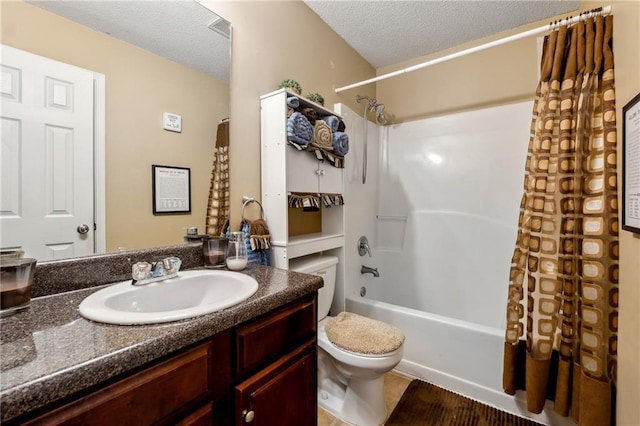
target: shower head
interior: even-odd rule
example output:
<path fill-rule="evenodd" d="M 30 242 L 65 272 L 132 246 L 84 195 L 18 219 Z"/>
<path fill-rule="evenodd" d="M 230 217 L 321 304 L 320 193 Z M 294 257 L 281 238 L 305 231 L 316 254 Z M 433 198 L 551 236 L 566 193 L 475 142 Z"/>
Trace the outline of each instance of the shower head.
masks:
<path fill-rule="evenodd" d="M 375 112 L 376 116 L 376 120 L 378 124 L 384 125 L 388 122 L 386 114 L 384 112 L 384 104 L 378 104 L 376 98 L 371 98 L 367 96 L 363 96 L 357 95 L 356 101 L 359 103 L 363 100 L 367 100 L 368 101 L 367 105 L 365 109 L 365 115 L 370 112 Z"/>
<path fill-rule="evenodd" d="M 387 118 L 385 113 L 384 112 L 384 104 L 377 104 L 375 107 L 376 120 L 379 124 L 383 125 L 387 124 Z"/>

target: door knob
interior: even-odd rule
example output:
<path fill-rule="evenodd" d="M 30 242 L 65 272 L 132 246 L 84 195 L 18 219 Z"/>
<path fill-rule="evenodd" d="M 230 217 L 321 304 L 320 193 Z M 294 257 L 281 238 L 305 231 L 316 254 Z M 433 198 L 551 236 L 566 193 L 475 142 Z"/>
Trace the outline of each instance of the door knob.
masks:
<path fill-rule="evenodd" d="M 88 225 L 86 224 L 84 224 L 77 227 L 77 232 L 80 234 L 86 234 L 88 233 L 90 229 Z"/>
<path fill-rule="evenodd" d="M 254 417 L 255 415 L 253 410 L 249 411 L 245 410 L 242 411 L 242 416 L 243 420 L 247 423 L 251 423 L 254 419 Z"/>

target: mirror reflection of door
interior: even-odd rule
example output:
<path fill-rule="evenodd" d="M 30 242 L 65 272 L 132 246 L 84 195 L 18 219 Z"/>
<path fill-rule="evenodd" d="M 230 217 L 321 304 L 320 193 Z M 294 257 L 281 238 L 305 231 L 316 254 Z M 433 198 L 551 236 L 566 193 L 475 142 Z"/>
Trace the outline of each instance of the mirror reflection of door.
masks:
<path fill-rule="evenodd" d="M 1 125 L 2 142 L 0 154 L 1 169 L 0 230 L 2 234 L 2 248 L 21 248 L 27 256 L 42 261 L 94 254 L 94 128 L 94 72 L 2 45 L 2 102 Z"/>

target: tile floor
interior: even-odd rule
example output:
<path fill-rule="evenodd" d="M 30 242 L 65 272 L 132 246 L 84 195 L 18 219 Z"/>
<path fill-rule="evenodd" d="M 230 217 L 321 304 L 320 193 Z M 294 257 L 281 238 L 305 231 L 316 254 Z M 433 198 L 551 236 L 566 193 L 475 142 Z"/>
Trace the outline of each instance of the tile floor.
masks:
<path fill-rule="evenodd" d="M 388 415 L 390 415 L 407 387 L 412 380 L 411 378 L 391 372 L 384 375 L 384 381 L 385 397 Z M 318 417 L 317 426 L 349 426 L 349 424 L 338 419 L 326 411 L 319 407 L 318 410 Z"/>

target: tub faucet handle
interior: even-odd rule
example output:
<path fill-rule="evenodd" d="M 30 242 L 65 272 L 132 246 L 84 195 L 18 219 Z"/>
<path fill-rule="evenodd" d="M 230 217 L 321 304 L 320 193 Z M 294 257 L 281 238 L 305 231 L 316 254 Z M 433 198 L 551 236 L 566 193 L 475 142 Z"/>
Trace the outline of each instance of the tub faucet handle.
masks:
<path fill-rule="evenodd" d="M 361 236 L 358 241 L 358 252 L 360 256 L 364 256 L 365 254 L 369 254 L 369 257 L 372 257 L 371 250 L 366 236 Z"/>

